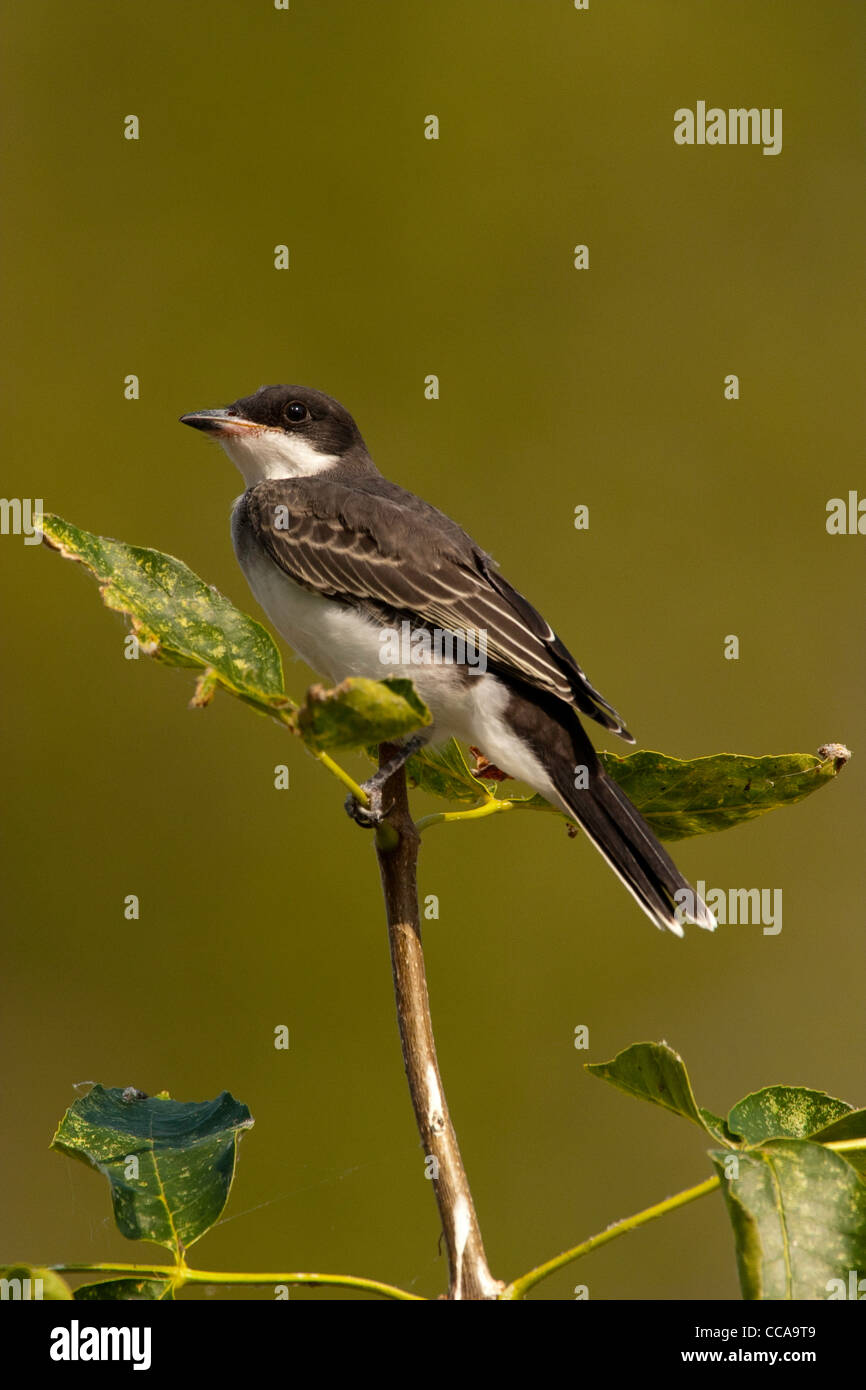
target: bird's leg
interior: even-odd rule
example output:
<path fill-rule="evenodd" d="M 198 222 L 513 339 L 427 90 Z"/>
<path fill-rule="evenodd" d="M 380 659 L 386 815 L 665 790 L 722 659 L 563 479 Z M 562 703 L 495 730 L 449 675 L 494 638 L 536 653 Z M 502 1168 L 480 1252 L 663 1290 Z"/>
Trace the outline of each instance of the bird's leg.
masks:
<path fill-rule="evenodd" d="M 419 734 L 407 740 L 400 747 L 400 751 L 382 767 L 369 779 L 361 785 L 369 800 L 369 806 L 362 806 L 351 793 L 346 797 L 345 806 L 347 814 L 364 828 L 373 828 L 379 825 L 387 812 L 382 806 L 383 789 L 390 777 L 404 766 L 408 759 L 414 755 L 427 741 L 427 735 Z"/>

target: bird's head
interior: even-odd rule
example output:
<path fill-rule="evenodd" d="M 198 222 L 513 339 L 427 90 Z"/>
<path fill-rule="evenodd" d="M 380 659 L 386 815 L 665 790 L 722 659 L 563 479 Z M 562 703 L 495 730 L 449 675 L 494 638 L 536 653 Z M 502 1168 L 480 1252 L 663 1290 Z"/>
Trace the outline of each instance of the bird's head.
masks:
<path fill-rule="evenodd" d="M 355 456 L 367 457 L 364 442 L 351 415 L 340 403 L 320 391 L 297 385 L 263 386 L 252 395 L 239 399 L 227 407 L 202 410 L 180 416 L 181 422 L 207 433 L 220 443 L 243 475 L 249 488 L 266 479 L 305 476 L 321 473 Z"/>

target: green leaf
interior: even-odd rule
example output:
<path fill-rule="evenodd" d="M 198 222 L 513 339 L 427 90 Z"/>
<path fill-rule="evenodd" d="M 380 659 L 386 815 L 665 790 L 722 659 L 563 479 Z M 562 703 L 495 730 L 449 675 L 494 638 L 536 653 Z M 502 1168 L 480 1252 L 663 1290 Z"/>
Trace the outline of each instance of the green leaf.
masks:
<path fill-rule="evenodd" d="M 775 1138 L 809 1138 L 850 1112 L 853 1108 L 845 1102 L 834 1098 L 823 1092 L 801 1088 L 777 1085 L 765 1088 L 744 1098 L 730 1110 L 727 1121 L 731 1131 L 751 1146 Z"/>
<path fill-rule="evenodd" d="M 434 795 L 460 802 L 476 802 L 484 797 L 486 789 L 482 782 L 474 777 L 457 742 L 453 738 L 438 748 L 425 747 L 407 761 L 407 774 L 412 784 L 421 789 Z"/>
<path fill-rule="evenodd" d="M 866 1184 L 843 1157 L 808 1140 L 778 1139 L 750 1151 L 710 1153 L 720 1178 L 735 1237 L 739 1275 L 744 1298 L 771 1300 L 825 1300 L 840 1287 L 831 1280 L 848 1287 L 850 1272 L 866 1269 Z"/>
<path fill-rule="evenodd" d="M 174 1286 L 170 1280 L 158 1279 L 141 1279 L 127 1278 L 123 1279 L 108 1280 L 81 1285 L 75 1290 L 74 1297 L 75 1301 L 174 1301 Z"/>
<path fill-rule="evenodd" d="M 866 1109 L 852 1109 L 846 1106 L 846 1113 L 820 1130 L 813 1133 L 811 1137 L 823 1143 L 857 1140 L 866 1140 Z"/>
<path fill-rule="evenodd" d="M 851 755 L 841 745 L 833 744 L 820 749 L 818 756 L 795 754 L 760 758 L 723 754 L 685 761 L 647 750 L 622 756 L 600 751 L 599 757 L 607 773 L 619 784 L 659 838 L 670 841 L 727 828 L 786 804 L 798 801 L 832 780 Z M 418 787 L 449 800 L 474 803 L 490 790 L 474 777 L 457 743 L 453 739 L 441 749 L 425 748 L 408 763 L 408 773 Z M 563 813 L 538 794 L 506 797 L 515 810 Z"/>
<path fill-rule="evenodd" d="M 0 1267 L 0 1301 L 16 1300 L 37 1301 L 69 1301 L 73 1299 L 72 1290 L 63 1278 L 55 1271 L 49 1268 L 32 1266 L 25 1264 L 11 1264 Z"/>
<path fill-rule="evenodd" d="M 304 741 L 315 750 L 363 749 L 371 743 L 391 742 L 430 724 L 432 716 L 408 679 L 392 678 L 381 681 L 350 677 L 332 690 L 316 684 L 307 692 L 306 703 L 298 713 L 298 725 Z"/>
<path fill-rule="evenodd" d="M 852 1110 L 825 1128 L 816 1132 L 811 1136 L 816 1142 L 827 1143 L 858 1141 L 866 1141 L 866 1109 Z M 858 1170 L 866 1178 L 866 1147 L 845 1151 L 844 1156 L 847 1162 Z"/>
<path fill-rule="evenodd" d="M 95 1087 L 69 1108 L 54 1137 L 52 1146 L 99 1169 L 110 1182 L 115 1221 L 126 1238 L 149 1240 L 172 1249 L 177 1259 L 215 1223 L 226 1204 L 233 1179 L 239 1135 L 253 1124 L 248 1108 L 226 1092 L 209 1102 L 180 1102 L 164 1097 L 147 1097 L 131 1089 Z"/>
<path fill-rule="evenodd" d="M 847 1103 L 816 1090 L 776 1085 L 748 1095 L 734 1106 L 725 1121 L 698 1106 L 682 1059 L 665 1044 L 644 1044 L 625 1049 L 610 1062 L 587 1065 L 587 1070 L 632 1095 L 651 1102 L 694 1122 L 730 1147 L 709 1152 L 721 1182 L 734 1233 L 741 1286 L 746 1299 L 818 1299 L 849 1297 L 851 1272 L 866 1268 L 866 1186 L 859 1170 L 863 1165 L 863 1151 L 840 1154 L 821 1146 L 825 1143 L 858 1140 L 866 1136 L 866 1111 L 853 1111 Z"/>
<path fill-rule="evenodd" d="M 605 767 L 661 839 L 670 841 L 728 828 L 776 808 L 795 803 L 834 779 L 851 755 L 841 744 L 828 744 L 816 756 L 801 754 L 755 757 L 733 754 L 720 754 L 684 761 L 646 750 L 621 757 L 607 753 L 599 754 Z"/>
<path fill-rule="evenodd" d="M 728 1143 L 733 1139 L 723 1120 L 697 1105 L 685 1065 L 681 1057 L 665 1043 L 639 1043 L 626 1048 L 609 1062 L 584 1065 L 587 1071 L 633 1096 L 650 1102 L 691 1121 L 716 1139 Z"/>
<path fill-rule="evenodd" d="M 45 543 L 66 558 L 79 562 L 97 579 L 105 605 L 128 616 L 142 651 L 167 664 L 202 670 L 202 676 L 193 704 L 205 704 L 218 685 L 268 714 L 287 705 L 280 654 L 269 633 L 178 560 L 159 551 L 132 546 L 79 529 L 56 515 L 45 515 L 40 522 Z"/>

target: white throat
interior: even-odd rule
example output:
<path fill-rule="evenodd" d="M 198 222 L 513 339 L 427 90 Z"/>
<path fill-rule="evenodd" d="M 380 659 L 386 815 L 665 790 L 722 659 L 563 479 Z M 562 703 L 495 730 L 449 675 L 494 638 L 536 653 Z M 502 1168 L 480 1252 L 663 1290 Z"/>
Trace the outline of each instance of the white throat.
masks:
<path fill-rule="evenodd" d="M 219 441 L 232 461 L 242 474 L 248 488 L 265 480 L 314 475 L 329 469 L 339 462 L 339 456 L 320 453 L 307 440 L 279 429 L 263 426 L 259 428 L 244 427 L 223 433 Z"/>

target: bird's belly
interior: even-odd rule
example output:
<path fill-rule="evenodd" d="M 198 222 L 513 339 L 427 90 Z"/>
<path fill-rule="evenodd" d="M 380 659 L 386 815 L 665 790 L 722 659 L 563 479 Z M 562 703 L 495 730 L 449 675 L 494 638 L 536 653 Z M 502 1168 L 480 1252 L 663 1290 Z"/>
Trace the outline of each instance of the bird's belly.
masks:
<path fill-rule="evenodd" d="M 410 679 L 434 717 L 427 731 L 433 744 L 455 737 L 478 746 L 493 763 L 547 795 L 551 787 L 537 759 L 511 733 L 503 716 L 508 697 L 507 689 L 490 673 L 470 674 L 466 667 L 439 661 L 393 661 L 388 658 L 403 651 L 400 644 L 382 639 L 387 630 L 355 609 L 314 594 L 294 583 L 257 545 L 244 545 L 242 537 L 235 536 L 236 554 L 255 598 L 296 654 L 315 671 L 338 683 L 349 676 L 378 680 L 395 677 Z"/>
<path fill-rule="evenodd" d="M 381 649 L 378 626 L 355 610 L 308 591 L 295 583 L 256 547 L 236 548 L 240 563 L 254 596 L 273 624 L 298 656 L 315 671 L 337 682 L 351 675 L 381 679 L 383 672 L 377 656 Z"/>
<path fill-rule="evenodd" d="M 356 610 L 311 593 L 295 584 L 264 555 L 242 562 L 251 590 L 272 623 L 293 650 L 314 671 L 337 683 L 351 676 L 379 680 L 395 677 L 410 679 L 434 716 L 435 728 L 430 731 L 438 742 L 453 736 L 471 738 L 476 688 L 486 676 L 469 677 L 453 667 L 390 660 L 386 629 Z"/>

